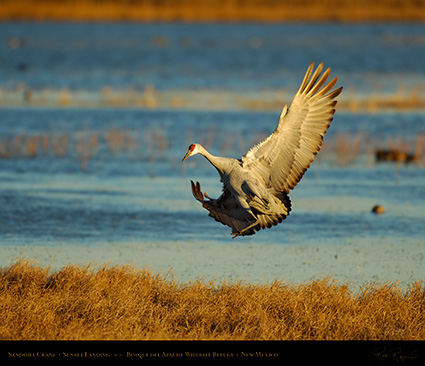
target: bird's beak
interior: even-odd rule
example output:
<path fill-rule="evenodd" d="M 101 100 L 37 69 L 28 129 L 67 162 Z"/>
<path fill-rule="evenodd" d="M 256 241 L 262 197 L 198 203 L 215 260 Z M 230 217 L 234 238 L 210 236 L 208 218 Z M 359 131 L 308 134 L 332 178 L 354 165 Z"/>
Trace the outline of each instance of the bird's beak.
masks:
<path fill-rule="evenodd" d="M 191 155 L 191 151 L 189 150 L 184 157 L 183 156 L 182 162 L 186 159 Z"/>

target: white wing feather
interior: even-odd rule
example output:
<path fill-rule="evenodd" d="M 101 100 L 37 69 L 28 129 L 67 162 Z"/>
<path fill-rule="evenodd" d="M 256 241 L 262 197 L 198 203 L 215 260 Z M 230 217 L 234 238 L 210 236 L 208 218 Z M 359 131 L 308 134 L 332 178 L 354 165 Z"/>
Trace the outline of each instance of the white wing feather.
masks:
<path fill-rule="evenodd" d="M 303 81 L 291 104 L 289 111 L 286 105 L 283 110 L 276 130 L 266 139 L 252 148 L 242 159 L 244 168 L 251 171 L 254 176 L 267 187 L 271 187 L 278 191 L 287 193 L 295 187 L 313 161 L 315 156 L 320 150 L 324 136 L 329 126 L 335 111 L 336 97 L 340 94 L 342 87 L 330 92 L 337 82 L 337 78 L 335 78 L 322 88 L 330 74 L 330 69 L 326 70 L 320 78 L 319 77 L 323 69 L 322 62 L 313 74 L 314 63 L 311 63 L 307 71 Z"/>

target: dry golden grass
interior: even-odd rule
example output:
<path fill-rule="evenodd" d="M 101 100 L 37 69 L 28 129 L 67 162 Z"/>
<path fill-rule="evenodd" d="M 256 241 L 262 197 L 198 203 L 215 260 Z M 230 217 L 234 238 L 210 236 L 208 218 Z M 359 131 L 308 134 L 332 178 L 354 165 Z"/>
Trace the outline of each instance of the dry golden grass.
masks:
<path fill-rule="evenodd" d="M 300 0 L 296 1 L 284 0 L 223 0 L 164 0 L 160 1 L 152 0 L 99 0 L 64 0 L 59 2 L 50 0 L 3 0 L 3 5 L 0 9 L 0 19 L 74 20 L 107 21 L 127 20 L 138 21 L 287 21 L 325 20 L 329 21 L 377 21 L 400 20 L 407 21 L 411 20 L 420 21 L 425 19 L 425 2 L 421 0 L 376 0 L 372 2 L 367 0 Z"/>
<path fill-rule="evenodd" d="M 277 281 L 270 284 L 256 285 L 239 282 L 231 283 L 198 282 L 182 284 L 158 274 L 128 266 L 68 266 L 54 273 L 28 261 L 19 260 L 12 265 L 1 270 L 0 293 L 0 340 L 83 340 L 128 339 L 243 340 L 410 340 L 425 339 L 425 291 L 421 282 L 415 282 L 403 290 L 395 284 L 370 284 L 352 294 L 348 284 L 339 285 L 328 279 L 296 284 Z"/>

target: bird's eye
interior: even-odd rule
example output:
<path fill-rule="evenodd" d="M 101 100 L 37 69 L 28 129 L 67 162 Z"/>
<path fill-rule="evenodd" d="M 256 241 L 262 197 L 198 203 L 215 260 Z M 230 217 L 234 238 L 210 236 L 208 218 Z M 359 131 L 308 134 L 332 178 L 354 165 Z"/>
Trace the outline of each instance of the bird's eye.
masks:
<path fill-rule="evenodd" d="M 195 144 L 192 144 L 189 146 L 189 150 L 192 151 L 195 149 Z"/>

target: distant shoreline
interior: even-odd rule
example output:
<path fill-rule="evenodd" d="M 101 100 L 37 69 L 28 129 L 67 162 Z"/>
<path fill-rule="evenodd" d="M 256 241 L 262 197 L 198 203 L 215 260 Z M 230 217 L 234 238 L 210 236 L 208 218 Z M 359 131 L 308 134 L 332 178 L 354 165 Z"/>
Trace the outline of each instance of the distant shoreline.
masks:
<path fill-rule="evenodd" d="M 257 0 L 229 0 L 225 1 L 215 0 L 185 0 L 179 1 L 165 0 L 158 2 L 154 0 L 115 1 L 107 0 L 103 1 L 93 0 L 66 0 L 59 2 L 44 0 L 3 0 L 0 10 L 0 21 L 11 20 L 62 21 L 122 21 L 167 22 L 173 21 L 188 22 L 262 22 L 305 21 L 371 22 L 376 21 L 425 21 L 425 0 L 376 0 L 372 2 L 366 1 L 338 0 L 301 0 L 297 1 L 285 0 L 271 0 L 264 2 Z"/>
<path fill-rule="evenodd" d="M 106 86 L 100 90 L 96 91 L 46 88 L 42 89 L 32 89 L 23 84 L 14 89 L 0 89 L 0 108 L 35 107 L 49 108 L 53 107 L 78 108 L 136 108 L 152 110 L 161 109 L 200 110 L 237 110 L 276 111 L 280 110 L 284 101 L 290 101 L 292 97 L 292 92 L 286 89 L 272 90 L 259 90 L 257 94 L 248 94 L 222 89 L 203 90 L 187 89 L 156 90 L 153 86 L 149 86 L 142 90 L 132 88 L 122 90 Z M 406 93 L 396 89 L 394 92 L 365 94 L 352 90 L 345 93 L 338 102 L 338 110 L 353 113 L 367 112 L 372 113 L 387 111 L 410 112 L 425 110 L 425 95 L 418 88 L 410 90 L 406 88 Z"/>

